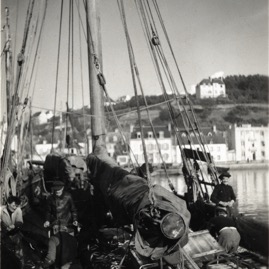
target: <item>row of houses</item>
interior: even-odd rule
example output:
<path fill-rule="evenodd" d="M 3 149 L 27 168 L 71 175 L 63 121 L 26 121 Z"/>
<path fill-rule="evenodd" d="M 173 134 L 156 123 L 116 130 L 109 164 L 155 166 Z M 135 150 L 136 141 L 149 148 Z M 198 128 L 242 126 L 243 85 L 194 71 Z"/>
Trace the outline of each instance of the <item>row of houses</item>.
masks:
<path fill-rule="evenodd" d="M 215 163 L 222 162 L 240 162 L 263 161 L 269 160 L 269 153 L 268 136 L 269 126 L 256 126 L 246 125 L 238 126 L 234 124 L 227 131 L 221 132 L 214 126 L 211 128 L 200 128 L 200 135 L 204 143 L 206 151 L 210 154 Z M 148 159 L 151 163 L 157 165 L 163 162 L 176 165 L 182 163 L 181 152 L 178 143 L 183 148 L 189 148 L 197 150 L 201 150 L 201 146 L 197 141 L 198 133 L 190 132 L 191 142 L 187 137 L 186 131 L 182 129 L 175 135 L 171 129 L 171 125 L 165 126 L 155 126 L 154 134 L 150 127 L 144 126 L 143 133 Z M 131 126 L 130 132 L 121 133 L 116 130 L 107 134 L 106 139 L 106 143 L 108 154 L 113 157 L 120 155 L 129 155 L 128 152 L 130 149 L 132 161 L 137 160 L 140 165 L 144 162 L 143 147 L 141 137 L 141 130 L 137 127 Z M 50 144 L 43 143 L 36 145 L 36 150 L 40 156 L 45 156 L 51 148 Z M 81 153 L 86 154 L 84 143 L 79 143 Z M 129 146 L 129 149 L 123 142 L 122 136 L 123 134 Z M 72 153 L 78 153 L 76 149 L 72 149 Z M 87 143 L 90 150 L 91 148 L 91 143 Z M 70 154 L 70 149 L 67 150 Z M 155 138 L 157 136 L 157 142 Z"/>
<path fill-rule="evenodd" d="M 269 151 L 268 136 L 269 126 L 252 126 L 249 124 L 239 126 L 235 125 L 230 126 L 229 130 L 225 132 L 218 131 L 215 127 L 209 128 L 202 128 L 199 132 L 205 146 L 206 152 L 210 153 L 211 156 L 215 163 L 222 162 L 240 162 L 263 161 L 269 160 Z M 161 163 L 159 149 L 161 149 L 163 160 L 167 163 L 176 164 L 182 162 L 180 149 L 177 140 L 180 140 L 181 148 L 192 149 L 202 151 L 202 146 L 197 139 L 198 133 L 190 132 L 191 141 L 188 139 L 184 130 L 179 130 L 179 138 L 172 134 L 169 128 L 161 128 L 157 130 L 158 142 L 158 146 L 151 131 L 145 132 L 145 142 L 149 161 L 155 164 Z M 140 164 L 144 162 L 140 131 L 135 130 L 131 134 L 130 145 L 135 157 Z"/>

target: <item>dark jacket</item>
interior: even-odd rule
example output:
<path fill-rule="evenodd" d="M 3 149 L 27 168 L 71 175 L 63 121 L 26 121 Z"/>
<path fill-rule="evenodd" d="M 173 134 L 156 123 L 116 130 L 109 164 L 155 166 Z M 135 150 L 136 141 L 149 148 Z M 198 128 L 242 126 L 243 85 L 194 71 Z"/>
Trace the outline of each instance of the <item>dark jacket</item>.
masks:
<path fill-rule="evenodd" d="M 233 189 L 230 185 L 226 185 L 222 183 L 220 184 L 215 186 L 215 187 L 212 193 L 211 197 L 211 201 L 218 205 L 220 201 L 227 202 L 231 201 L 232 200 L 236 201 L 236 197 L 234 193 Z"/>
<path fill-rule="evenodd" d="M 50 195 L 47 200 L 46 216 L 46 220 L 51 221 L 49 222 L 53 224 L 57 221 L 59 225 L 60 224 L 65 225 L 71 224 L 72 222 L 77 221 L 77 211 L 75 207 L 74 202 L 71 195 L 68 193 L 64 191 L 62 195 L 58 197 L 54 194 Z"/>

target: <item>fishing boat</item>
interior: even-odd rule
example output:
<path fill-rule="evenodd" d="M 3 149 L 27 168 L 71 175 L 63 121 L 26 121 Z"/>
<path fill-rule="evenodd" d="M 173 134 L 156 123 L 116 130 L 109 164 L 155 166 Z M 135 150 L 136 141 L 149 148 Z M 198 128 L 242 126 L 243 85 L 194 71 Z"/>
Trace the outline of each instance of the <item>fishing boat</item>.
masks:
<path fill-rule="evenodd" d="M 227 254 L 205 228 L 205 224 L 213 211 L 209 199 L 209 188 L 213 189 L 219 182 L 217 169 L 206 148 L 181 74 L 174 57 L 175 66 L 178 72 L 178 80 L 182 82 L 184 94 L 180 94 L 177 81 L 173 76 L 162 46 L 162 35 L 173 55 L 172 47 L 156 1 L 136 1 L 142 25 L 166 104 L 170 114 L 172 130 L 182 155 L 182 169 L 188 190 L 185 197 L 178 194 L 170 181 L 165 162 L 162 160 L 165 178 L 169 184 L 171 192 L 160 186 L 152 184 L 141 116 L 141 105 L 146 111 L 153 136 L 158 146 L 158 137 L 151 119 L 132 43 L 132 38 L 129 33 L 124 1 L 118 1 L 119 13 L 121 18 L 130 60 L 130 69 L 135 96 L 137 97 L 137 112 L 145 164 L 145 176 L 133 175 L 121 167 L 107 154 L 105 136 L 106 132 L 104 106 L 104 99 L 109 100 L 111 113 L 114 117 L 120 132 L 124 133 L 111 103 L 103 72 L 98 1 L 85 1 L 83 7 L 86 19 L 85 21 L 90 95 L 92 152 L 84 156 L 77 156 L 72 153 L 73 145 L 66 128 L 64 138 L 58 147 L 52 146 L 55 139 L 55 120 L 52 121 L 51 138 L 51 151 L 44 161 L 28 160 L 28 167 L 23 170 L 24 144 L 20 144 L 20 159 L 16 179 L 6 171 L 12 171 L 10 165 L 11 145 L 18 119 L 23 119 L 24 112 L 29 107 L 27 94 L 21 108 L 19 105 L 24 96 L 21 92 L 27 79 L 25 64 L 31 64 L 37 69 L 39 47 L 48 5 L 46 1 L 37 6 L 34 0 L 30 0 L 28 7 L 22 46 L 18 58 L 16 80 L 12 83 L 7 79 L 7 91 L 8 125 L 4 151 L 1 166 L 1 182 L 5 184 L 2 194 L 2 203 L 10 193 L 20 195 L 25 198 L 23 206 L 24 212 L 24 225 L 22 230 L 25 248 L 24 253 L 27 258 L 24 268 L 38 268 L 38 261 L 44 258 L 48 241 L 48 232 L 43 228 L 44 216 L 44 205 L 51 190 L 51 184 L 56 180 L 64 181 L 75 200 L 82 229 L 76 236 L 78 243 L 78 258 L 68 267 L 89 268 L 215 268 L 221 264 L 222 268 L 258 268 L 263 266 L 263 260 L 255 253 L 249 251 L 251 238 L 244 240 L 248 250 L 243 249 L 240 254 Z M 39 28 L 33 29 L 33 33 L 38 33 L 37 44 L 33 62 L 27 62 L 31 57 L 25 57 L 26 46 L 29 45 L 29 33 L 33 12 L 42 10 L 39 14 L 41 22 Z M 54 104 L 54 120 L 55 118 L 58 86 L 61 45 L 61 32 L 63 25 L 64 1 L 61 1 L 60 21 L 56 69 L 56 80 Z M 2 268 L 8 268 L 9 257 L 15 258 L 13 253 L 6 249 L 2 254 Z M 209 172 L 207 179 L 197 165 L 200 161 L 206 163 Z M 27 134 L 27 124 L 20 122 L 20 131 L 21 143 Z M 75 3 L 70 1 L 68 14 L 70 21 L 74 20 Z M 72 112 L 67 103 L 66 120 L 70 122 L 74 136 Z M 184 126 L 185 136 L 189 141 L 189 148 L 185 147 L 179 131 Z M 70 47 L 74 36 L 74 24 L 69 23 L 70 34 L 68 39 Z M 194 140 L 191 131 L 200 145 L 200 150 L 193 149 Z M 71 72 L 69 60 L 74 60 L 69 49 L 68 54 L 68 76 Z M 131 161 L 136 162 L 131 149 L 126 145 Z M 163 34 L 159 33 L 155 21 L 158 17 Z M 78 12 L 79 30 L 82 23 L 81 13 Z M 167 92 L 167 84 L 172 91 L 173 99 Z M 13 85 L 13 99 L 10 91 L 10 84 Z M 31 81 L 34 71 L 33 67 L 29 75 Z M 161 160 L 163 154 L 158 148 Z M 64 154 L 64 148 L 68 148 L 68 152 Z M 139 98 L 138 89 L 142 92 Z"/>

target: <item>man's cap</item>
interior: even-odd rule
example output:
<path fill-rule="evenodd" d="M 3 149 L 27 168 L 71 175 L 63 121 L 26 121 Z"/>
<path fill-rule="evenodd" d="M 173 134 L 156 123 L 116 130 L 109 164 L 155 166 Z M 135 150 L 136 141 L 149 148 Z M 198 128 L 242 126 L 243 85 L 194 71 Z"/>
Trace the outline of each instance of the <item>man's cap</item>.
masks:
<path fill-rule="evenodd" d="M 56 191 L 61 189 L 66 185 L 61 181 L 54 181 L 52 186 L 53 190 L 57 190 Z"/>
<path fill-rule="evenodd" d="M 230 178 L 231 176 L 229 172 L 224 172 L 220 174 L 219 178 L 222 179 L 225 177 L 226 177 Z"/>

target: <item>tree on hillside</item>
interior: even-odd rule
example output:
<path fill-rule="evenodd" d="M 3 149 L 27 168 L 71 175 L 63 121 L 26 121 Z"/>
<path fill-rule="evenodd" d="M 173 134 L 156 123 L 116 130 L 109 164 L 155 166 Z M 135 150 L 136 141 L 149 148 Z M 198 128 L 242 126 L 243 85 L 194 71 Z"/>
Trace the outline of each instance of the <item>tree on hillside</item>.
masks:
<path fill-rule="evenodd" d="M 227 76 L 224 80 L 226 87 L 226 92 L 230 99 L 234 100 L 238 102 L 244 102 L 248 103 L 255 102 L 268 102 L 268 90 L 269 80 L 268 76 L 260 75 L 251 75 L 247 76 L 241 75 L 236 76 Z"/>

